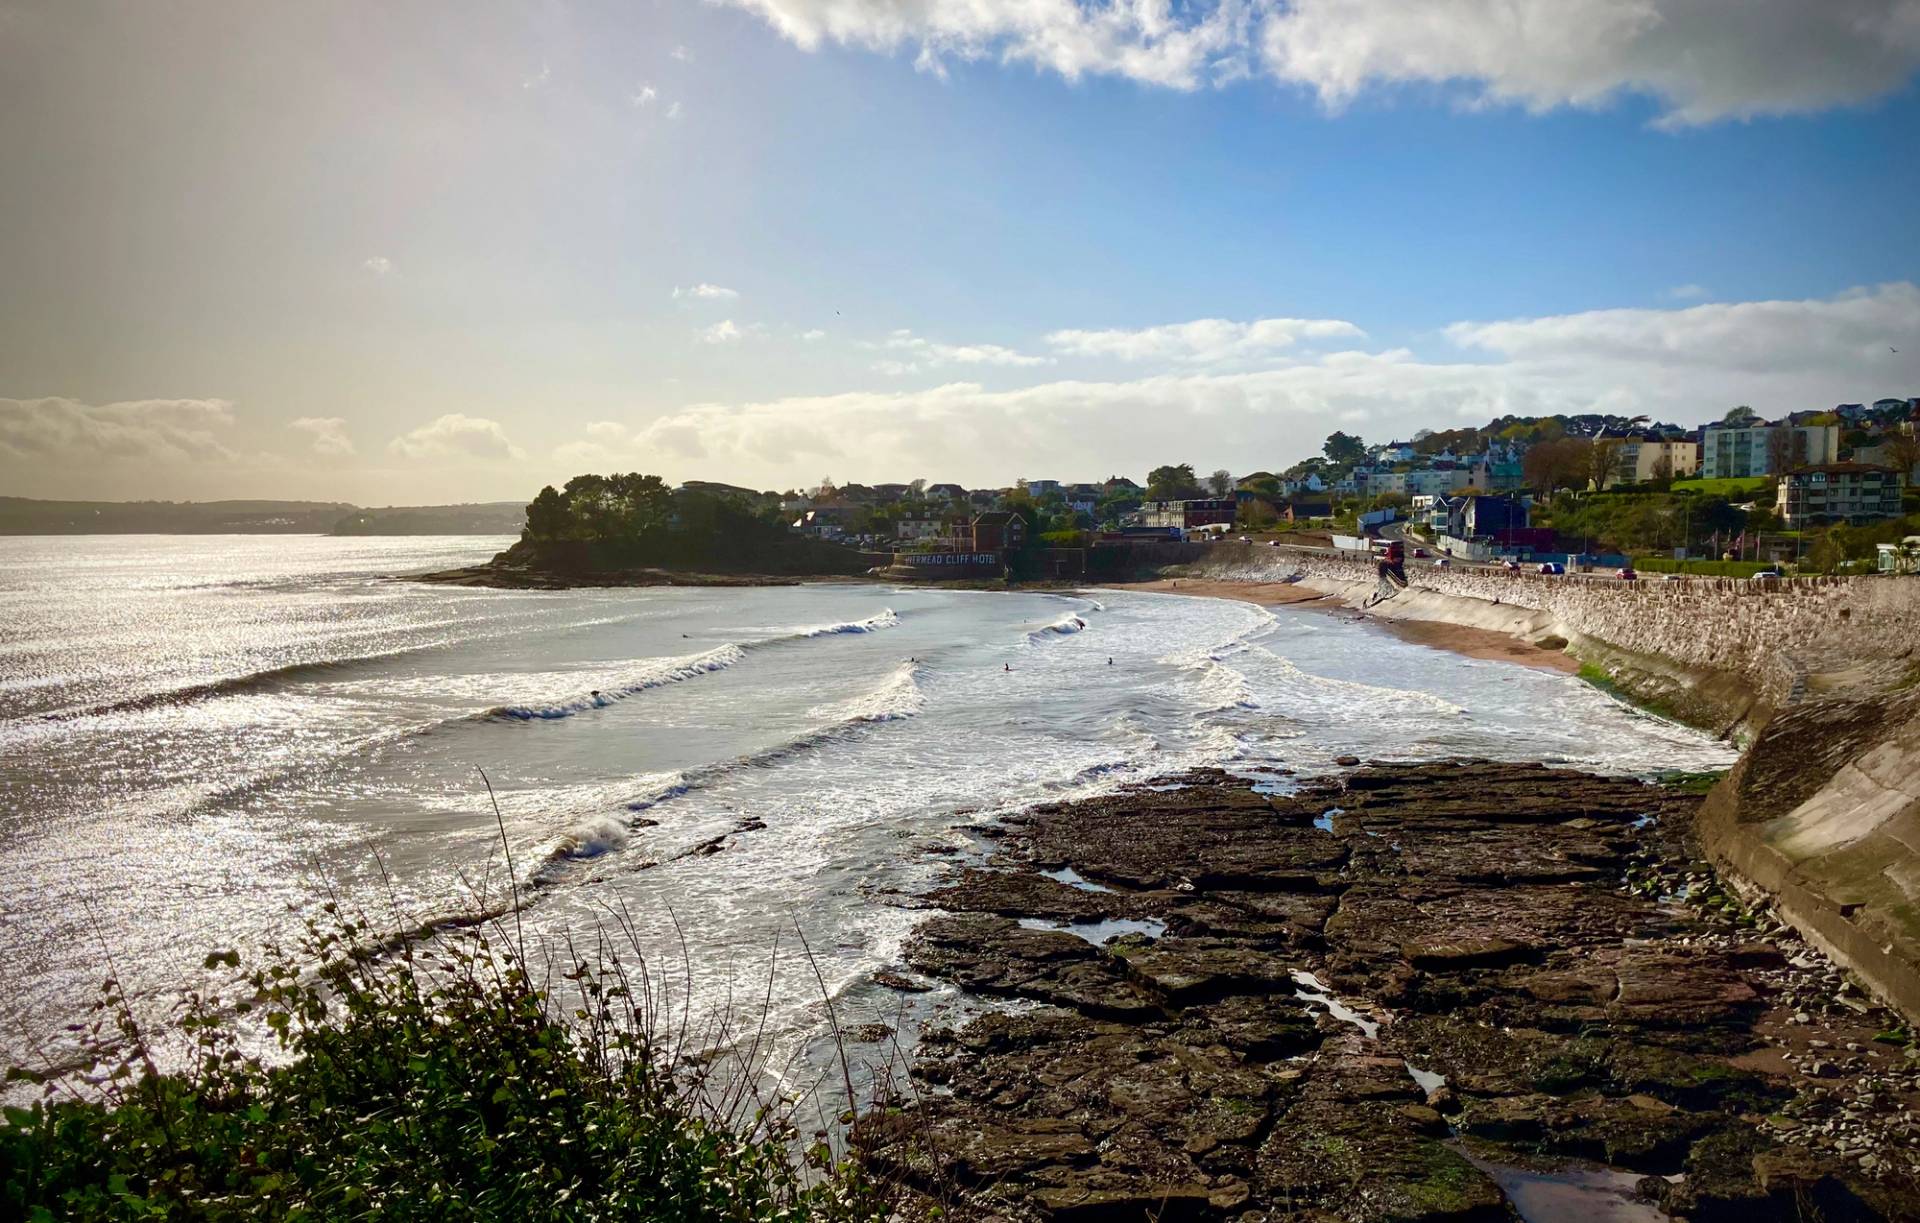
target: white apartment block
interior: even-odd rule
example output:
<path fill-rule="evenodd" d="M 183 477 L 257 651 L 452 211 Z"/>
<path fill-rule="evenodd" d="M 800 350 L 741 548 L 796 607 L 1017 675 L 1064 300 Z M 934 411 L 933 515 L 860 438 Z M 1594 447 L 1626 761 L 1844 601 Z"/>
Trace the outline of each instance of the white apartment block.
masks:
<path fill-rule="evenodd" d="M 1708 426 L 1703 433 L 1699 469 L 1703 478 L 1741 478 L 1776 474 L 1799 467 L 1837 462 L 1841 429 L 1836 425 L 1795 426 L 1783 425 L 1760 425 L 1737 428 Z"/>

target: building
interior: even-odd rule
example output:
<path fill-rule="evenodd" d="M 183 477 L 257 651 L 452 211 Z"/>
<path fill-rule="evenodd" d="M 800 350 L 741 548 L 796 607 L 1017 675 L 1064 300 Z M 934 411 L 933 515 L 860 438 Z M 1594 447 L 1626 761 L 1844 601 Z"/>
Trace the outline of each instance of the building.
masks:
<path fill-rule="evenodd" d="M 1410 496 L 1421 495 L 1443 494 L 1466 488 L 1473 482 L 1469 467 L 1437 467 L 1406 472 L 1400 477 L 1401 487 L 1395 490 Z"/>
<path fill-rule="evenodd" d="M 1690 439 L 1670 439 L 1647 435 L 1624 439 L 1618 456 L 1615 479 L 1622 484 L 1641 484 L 1657 479 L 1682 478 L 1694 475 L 1700 468 L 1700 444 Z"/>
<path fill-rule="evenodd" d="M 1047 479 L 1027 480 L 1025 486 L 1030 495 L 1037 499 L 1054 495 L 1062 492 L 1062 483 L 1057 480 Z"/>
<path fill-rule="evenodd" d="M 945 533 L 944 524 L 938 519 L 913 518 L 899 520 L 896 524 L 896 540 L 918 542 L 941 538 Z"/>
<path fill-rule="evenodd" d="M 1206 499 L 1144 502 L 1141 508 L 1141 525 L 1149 527 L 1176 527 L 1186 531 L 1206 526 L 1234 523 L 1237 512 L 1237 502 L 1234 498 Z"/>
<path fill-rule="evenodd" d="M 974 518 L 970 526 L 972 552 L 977 553 L 1019 551 L 1025 543 L 1026 522 L 1023 517 L 1010 511 L 1001 510 L 983 513 Z"/>
<path fill-rule="evenodd" d="M 1295 523 L 1317 518 L 1330 518 L 1334 514 L 1331 502 L 1306 498 L 1298 498 L 1291 501 L 1285 502 L 1276 507 L 1284 520 Z"/>
<path fill-rule="evenodd" d="M 1777 474 L 1798 467 L 1836 463 L 1841 433 L 1838 425 L 1769 425 L 1757 423 L 1749 426 L 1708 426 L 1703 430 L 1699 471 L 1707 479 L 1742 478 Z"/>
<path fill-rule="evenodd" d="M 1878 571 L 1887 574 L 1909 574 L 1920 573 L 1920 536 L 1907 536 L 1899 543 L 1881 543 L 1876 545 L 1878 553 Z"/>
<path fill-rule="evenodd" d="M 1470 478 L 1470 486 L 1490 492 L 1518 491 L 1525 483 L 1519 448 L 1511 446 L 1504 447 L 1494 446 L 1483 455 L 1475 456 L 1466 461 Z"/>
<path fill-rule="evenodd" d="M 1798 468 L 1784 476 L 1779 483 L 1778 504 L 1788 529 L 1799 529 L 1805 525 L 1834 522 L 1867 523 L 1901 516 L 1902 475 L 1890 468 L 1860 463 L 1829 463 Z"/>
<path fill-rule="evenodd" d="M 1493 495 L 1443 496 L 1422 496 L 1413 503 L 1413 521 L 1425 525 L 1432 533 L 1462 540 L 1498 537 L 1503 533 L 1529 527 L 1530 507 L 1526 500 L 1516 497 Z"/>
<path fill-rule="evenodd" d="M 963 487 L 954 483 L 939 483 L 926 486 L 925 495 L 928 499 L 951 501 L 967 499 L 968 491 Z"/>

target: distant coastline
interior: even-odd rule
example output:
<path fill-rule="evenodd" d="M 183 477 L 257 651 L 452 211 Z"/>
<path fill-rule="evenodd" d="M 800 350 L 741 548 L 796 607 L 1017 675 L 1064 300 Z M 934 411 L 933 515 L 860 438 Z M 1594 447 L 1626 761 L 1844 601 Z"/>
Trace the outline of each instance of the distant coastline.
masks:
<path fill-rule="evenodd" d="M 364 507 L 342 502 L 243 500 L 200 502 L 135 501 L 62 501 L 0 496 L 0 536 L 124 534 L 233 534 L 379 536 L 468 535 L 497 536 L 518 535 L 525 523 L 524 505 L 515 501 L 451 505 Z"/>

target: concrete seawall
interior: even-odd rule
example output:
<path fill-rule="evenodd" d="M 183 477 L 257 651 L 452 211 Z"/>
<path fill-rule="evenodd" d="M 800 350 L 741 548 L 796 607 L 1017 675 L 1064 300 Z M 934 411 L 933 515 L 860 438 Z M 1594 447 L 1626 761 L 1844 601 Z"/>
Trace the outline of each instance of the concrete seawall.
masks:
<path fill-rule="evenodd" d="M 1747 743 L 1742 761 L 1710 796 L 1698 826 L 1704 850 L 1737 886 L 1767 894 L 1778 913 L 1909 1018 L 1920 1022 L 1920 579 L 1802 578 L 1765 586 L 1731 579 L 1636 582 L 1479 569 L 1420 567 L 1413 563 L 1408 589 L 1365 609 L 1381 618 L 1435 621 L 1503 632 L 1538 644 L 1561 647 L 1605 671 L 1628 694 L 1672 715 Z M 1272 582 L 1291 578 L 1350 607 L 1362 608 L 1379 590 L 1374 563 L 1303 550 L 1222 544 L 1192 558 L 1181 573 L 1218 579 Z"/>

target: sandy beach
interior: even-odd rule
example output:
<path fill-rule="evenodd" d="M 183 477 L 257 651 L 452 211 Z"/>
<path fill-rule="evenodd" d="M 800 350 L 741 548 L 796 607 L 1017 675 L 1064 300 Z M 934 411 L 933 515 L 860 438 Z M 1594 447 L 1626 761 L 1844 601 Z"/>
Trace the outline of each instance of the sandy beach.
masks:
<path fill-rule="evenodd" d="M 1249 582 L 1185 578 L 1126 584 L 1120 588 L 1239 600 L 1264 606 L 1302 605 L 1369 622 L 1411 643 L 1449 650 L 1469 657 L 1502 661 L 1569 674 L 1578 672 L 1579 661 L 1565 652 L 1539 647 L 1505 633 L 1432 621 L 1410 621 L 1371 616 L 1342 604 L 1336 597 L 1295 584 L 1279 582 Z"/>

